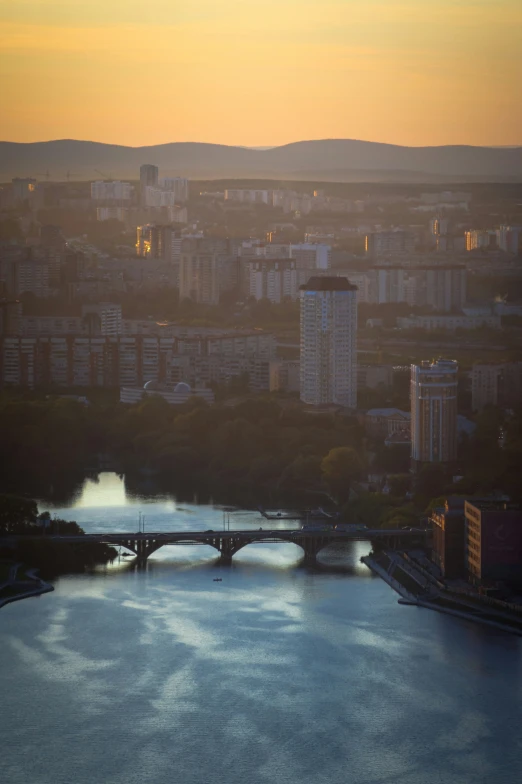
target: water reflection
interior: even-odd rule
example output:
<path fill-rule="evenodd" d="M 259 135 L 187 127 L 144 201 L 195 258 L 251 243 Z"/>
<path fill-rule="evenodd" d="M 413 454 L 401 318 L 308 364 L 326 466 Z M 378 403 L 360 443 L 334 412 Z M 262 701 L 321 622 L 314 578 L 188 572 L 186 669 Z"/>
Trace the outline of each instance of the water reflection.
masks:
<path fill-rule="evenodd" d="M 39 507 L 66 519 L 74 519 L 88 532 L 131 532 L 139 530 L 140 520 L 145 519 L 145 530 L 150 532 L 222 530 L 225 526 L 231 529 L 263 529 L 275 530 L 300 526 L 297 521 L 267 520 L 258 512 L 232 508 L 219 505 L 178 502 L 176 498 L 163 495 L 135 495 L 129 492 L 122 476 L 108 472 L 99 474 L 98 482 L 88 478 L 69 506 L 55 507 L 47 500 L 39 500 Z M 291 543 L 255 543 L 244 547 L 234 556 L 233 567 L 255 568 L 259 566 L 281 569 L 293 568 L 302 565 L 303 553 L 300 547 Z M 319 554 L 317 568 L 356 574 L 370 577 L 370 572 L 360 562 L 360 556 L 368 552 L 369 547 L 367 543 L 328 546 Z M 221 568 L 217 551 L 209 546 L 170 546 L 166 545 L 150 557 L 147 568 L 154 563 L 167 561 L 175 568 L 191 568 L 200 563 L 217 568 Z M 121 557 L 115 564 L 115 568 L 124 568 L 125 558 Z"/>
<path fill-rule="evenodd" d="M 2 780 L 14 784 L 58 784 L 103 782 L 163 784 L 171 780 L 191 784 L 303 784 L 396 784 L 461 784 L 517 781 L 522 757 L 518 720 L 521 689 L 519 640 L 504 647 L 487 634 L 474 640 L 459 620 L 397 605 L 396 596 L 379 580 L 327 570 L 239 562 L 222 570 L 223 583 L 213 583 L 214 566 L 201 562 L 185 566 L 153 559 L 142 573 L 128 567 L 105 575 L 71 577 L 58 580 L 55 593 L 2 609 L 0 635 L 0 688 L 3 699 L 0 723 L 3 741 Z"/>
<path fill-rule="evenodd" d="M 186 784 L 397 784 L 486 784 L 518 781 L 522 762 L 519 716 L 522 697 L 522 640 L 444 615 L 398 605 L 396 594 L 358 562 L 366 543 L 324 549 L 317 567 L 304 566 L 294 545 L 256 545 L 242 549 L 229 566 L 219 566 L 214 552 L 201 547 L 164 547 L 140 570 L 125 561 L 93 574 L 60 578 L 54 593 L 5 607 L 0 612 L 0 731 L 3 739 L 2 780 L 12 784 L 91 784 L 95 781 L 125 784 L 179 782 Z M 75 518 L 89 530 L 130 530 L 145 502 L 131 497 L 113 477 L 99 478 L 106 504 L 95 488 L 85 488 L 71 507 L 55 510 L 64 517 Z M 164 497 L 147 502 L 146 514 L 157 530 L 219 528 L 223 508 L 183 503 Z M 234 527 L 261 526 L 257 513 L 230 513 Z"/>

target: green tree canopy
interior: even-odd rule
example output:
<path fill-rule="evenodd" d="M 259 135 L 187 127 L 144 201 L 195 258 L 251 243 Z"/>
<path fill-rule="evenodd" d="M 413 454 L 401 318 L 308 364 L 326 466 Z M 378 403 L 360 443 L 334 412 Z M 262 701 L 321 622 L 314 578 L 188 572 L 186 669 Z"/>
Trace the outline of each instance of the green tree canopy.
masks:
<path fill-rule="evenodd" d="M 0 497 L 0 533 L 22 533 L 26 531 L 36 523 L 38 512 L 37 505 L 34 500 L 7 494 L 2 494 Z"/>
<path fill-rule="evenodd" d="M 360 458 L 358 454 L 353 447 L 348 447 L 344 446 L 331 449 L 321 462 L 321 469 L 324 480 L 329 490 L 336 499 L 341 503 L 349 500 L 352 481 L 359 477 L 362 466 Z"/>

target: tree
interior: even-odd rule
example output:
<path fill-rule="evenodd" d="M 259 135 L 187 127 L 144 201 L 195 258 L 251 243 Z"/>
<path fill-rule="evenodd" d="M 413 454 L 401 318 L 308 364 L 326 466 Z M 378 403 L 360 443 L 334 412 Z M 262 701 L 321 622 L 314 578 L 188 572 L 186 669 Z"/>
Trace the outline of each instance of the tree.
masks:
<path fill-rule="evenodd" d="M 419 515 L 412 506 L 404 506 L 403 507 L 393 508 L 388 511 L 383 517 L 381 521 L 381 528 L 390 529 L 396 529 L 406 527 L 414 527 L 418 525 Z"/>
<path fill-rule="evenodd" d="M 381 521 L 385 516 L 393 505 L 393 499 L 388 495 L 377 493 L 361 493 L 358 498 L 351 501 L 345 507 L 343 511 L 343 517 L 350 522 L 362 524 L 370 528 L 376 528 L 380 526 Z"/>
<path fill-rule="evenodd" d="M 315 488 L 319 485 L 321 476 L 321 459 L 314 455 L 298 455 L 285 469 L 281 478 L 280 486 L 286 486 L 291 489 L 302 491 L 303 489 L 310 490 Z"/>
<path fill-rule="evenodd" d="M 390 491 L 393 496 L 399 496 L 404 497 L 410 489 L 411 483 L 411 476 L 408 474 L 397 474 L 389 476 L 388 477 L 387 481 L 390 488 Z"/>
<path fill-rule="evenodd" d="M 34 500 L 7 494 L 2 494 L 0 497 L 0 533 L 23 533 L 30 527 L 35 525 L 38 513 L 37 505 Z"/>
<path fill-rule="evenodd" d="M 351 447 L 337 447 L 330 450 L 328 454 L 324 457 L 321 463 L 321 469 L 324 480 L 329 490 L 340 504 L 349 500 L 352 481 L 359 476 L 361 469 L 361 461 L 356 451 Z"/>
<path fill-rule="evenodd" d="M 422 508 L 431 499 L 443 494 L 448 483 L 447 467 L 439 463 L 426 463 L 420 470 L 415 479 L 415 491 L 417 500 L 422 502 L 418 505 Z"/>

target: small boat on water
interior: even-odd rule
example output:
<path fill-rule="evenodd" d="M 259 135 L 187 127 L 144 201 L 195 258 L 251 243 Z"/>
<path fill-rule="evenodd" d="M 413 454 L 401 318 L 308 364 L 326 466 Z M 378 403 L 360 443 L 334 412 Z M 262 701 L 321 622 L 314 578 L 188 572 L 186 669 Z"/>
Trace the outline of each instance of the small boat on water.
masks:
<path fill-rule="evenodd" d="M 217 582 L 221 582 L 222 580 L 222 578 L 213 578 L 213 581 Z"/>

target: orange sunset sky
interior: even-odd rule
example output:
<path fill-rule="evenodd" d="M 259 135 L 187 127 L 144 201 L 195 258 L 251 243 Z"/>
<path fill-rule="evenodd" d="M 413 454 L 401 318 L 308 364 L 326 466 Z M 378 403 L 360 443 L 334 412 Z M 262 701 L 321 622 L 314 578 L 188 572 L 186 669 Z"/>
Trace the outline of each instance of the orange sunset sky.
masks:
<path fill-rule="evenodd" d="M 0 0 L 0 138 L 12 141 L 33 141 L 57 138 L 76 138 L 132 145 L 156 144 L 173 141 L 198 141 L 247 145 L 278 145 L 302 139 L 344 137 L 411 145 L 458 143 L 500 145 L 522 144 L 522 0 L 323 0 L 147 0 Z"/>

